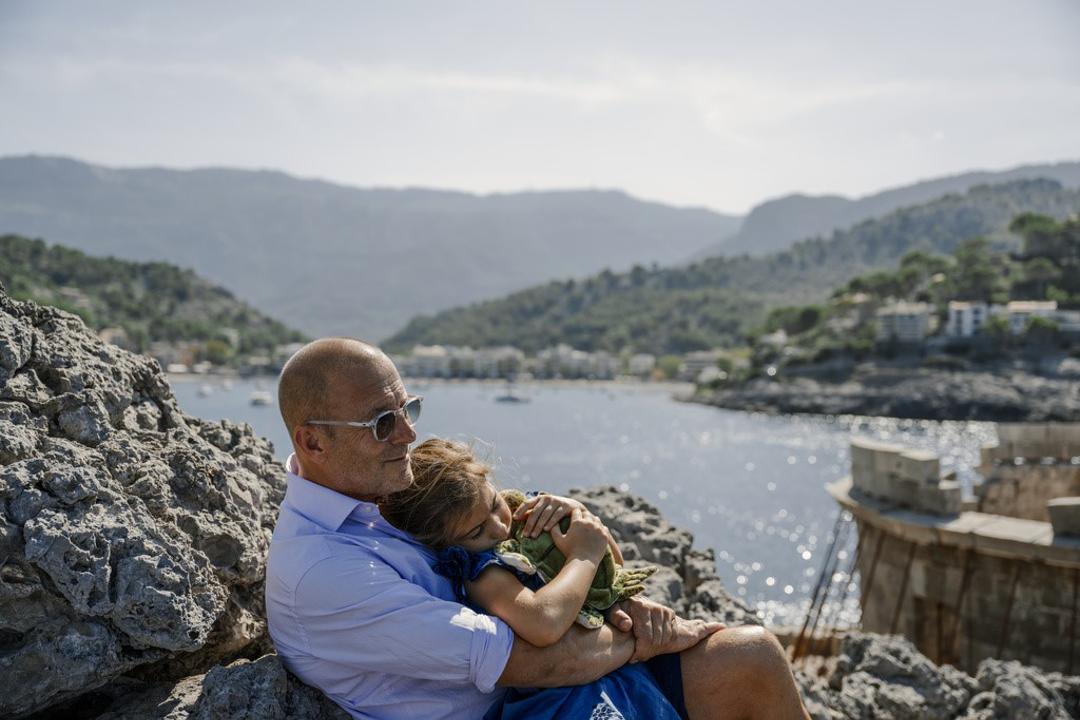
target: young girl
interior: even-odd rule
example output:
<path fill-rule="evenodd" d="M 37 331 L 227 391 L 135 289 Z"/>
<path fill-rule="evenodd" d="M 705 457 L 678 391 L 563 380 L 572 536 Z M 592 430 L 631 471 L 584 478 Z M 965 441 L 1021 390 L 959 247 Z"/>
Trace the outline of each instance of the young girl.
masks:
<path fill-rule="evenodd" d="M 476 459 L 467 445 L 431 438 L 411 450 L 414 481 L 411 487 L 390 497 L 380 506 L 385 519 L 435 550 L 441 560 L 435 568 L 452 579 L 460 601 L 501 618 L 524 640 L 539 647 L 555 644 L 577 619 L 599 565 L 609 547 L 619 565 L 623 558 L 600 521 L 575 500 L 542 495 L 527 501 L 519 508 L 518 519 L 529 513 L 523 529 L 527 536 L 546 531 L 566 558 L 563 568 L 546 584 L 536 575 L 527 575 L 504 563 L 494 552 L 494 547 L 509 537 L 515 516 L 505 498 L 489 481 L 490 467 Z M 681 717 L 658 687 L 646 663 L 628 665 L 588 685 L 566 688 L 511 690 L 488 718 L 652 718 L 658 720 Z M 565 530 L 558 524 L 567 515 L 571 520 Z"/>

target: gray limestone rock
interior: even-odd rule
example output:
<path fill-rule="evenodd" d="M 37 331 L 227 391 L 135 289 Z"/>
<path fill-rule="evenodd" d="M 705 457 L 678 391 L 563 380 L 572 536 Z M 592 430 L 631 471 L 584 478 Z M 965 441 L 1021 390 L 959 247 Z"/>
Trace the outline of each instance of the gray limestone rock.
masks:
<path fill-rule="evenodd" d="M 839 694 L 837 706 L 845 718 L 879 718 L 883 720 L 947 720 L 960 715 L 974 691 L 975 683 L 969 676 L 948 666 L 939 668 L 918 652 L 910 642 L 900 637 L 865 634 L 852 634 L 845 638 L 841 656 L 829 681 L 830 688 Z"/>
<path fill-rule="evenodd" d="M 263 652 L 266 647 L 262 589 L 263 563 L 278 504 L 284 492 L 284 472 L 273 463 L 272 448 L 245 426 L 207 422 L 183 416 L 156 362 L 103 343 L 75 317 L 58 310 L 12 300 L 0 290 L 0 675 L 11 682 L 0 698 L 0 717 L 21 717 L 97 688 L 127 673 L 159 679 L 181 676 L 243 653 Z"/>
<path fill-rule="evenodd" d="M 910 642 L 903 638 L 853 632 L 845 637 L 841 653 L 829 677 L 825 679 L 795 672 L 808 710 L 814 720 L 859 719 L 910 720 L 1002 720 L 1018 718 L 1045 720 L 1064 720 L 1077 717 L 1080 706 L 1080 679 L 1042 671 L 1013 661 L 987 660 L 980 664 L 975 679 L 949 666 L 937 667 L 914 649 Z"/>
<path fill-rule="evenodd" d="M 190 676 L 174 683 L 147 683 L 121 679 L 84 700 L 84 704 L 108 706 L 104 713 L 81 714 L 78 708 L 70 705 L 53 708 L 56 716 L 73 717 L 95 717 L 99 720 L 292 720 L 348 720 L 349 716 L 320 692 L 302 683 L 286 671 L 276 656 L 268 655 L 255 661 L 241 660 L 227 666 L 216 666 L 207 673 Z"/>
<path fill-rule="evenodd" d="M 976 679 L 978 688 L 962 720 L 1005 720 L 1013 718 L 1031 718 L 1041 720 L 1067 720 L 1071 717 L 1064 698 L 1047 676 L 1038 670 L 1013 661 L 985 660 L 979 666 Z"/>
<path fill-rule="evenodd" d="M 730 624 L 761 624 L 755 613 L 725 590 L 717 573 L 714 555 L 711 550 L 701 551 L 692 548 L 693 536 L 686 530 L 672 526 L 653 505 L 641 498 L 609 486 L 584 489 L 572 489 L 569 494 L 583 503 L 606 524 L 623 550 L 628 564 L 645 563 L 658 565 L 662 569 L 646 583 L 646 595 L 660 602 L 666 602 L 681 615 L 690 618 L 721 621 Z"/>

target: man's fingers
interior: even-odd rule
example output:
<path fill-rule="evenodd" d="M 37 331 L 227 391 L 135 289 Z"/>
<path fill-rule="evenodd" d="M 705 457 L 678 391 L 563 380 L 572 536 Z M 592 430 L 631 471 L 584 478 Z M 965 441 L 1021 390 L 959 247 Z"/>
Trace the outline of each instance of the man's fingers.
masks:
<path fill-rule="evenodd" d="M 652 608 L 651 614 L 651 627 L 653 635 L 653 643 L 655 647 L 663 647 L 666 627 L 666 620 L 660 606 Z"/>
<path fill-rule="evenodd" d="M 613 607 L 608 614 L 608 621 L 617 629 L 623 632 L 629 632 L 633 627 L 633 622 L 630 616 L 626 611 L 619 607 Z"/>

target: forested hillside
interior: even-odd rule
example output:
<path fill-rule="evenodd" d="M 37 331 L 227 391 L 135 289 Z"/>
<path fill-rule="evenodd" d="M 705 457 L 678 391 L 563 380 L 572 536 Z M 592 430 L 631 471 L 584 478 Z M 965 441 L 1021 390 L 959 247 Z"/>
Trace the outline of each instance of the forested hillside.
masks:
<path fill-rule="evenodd" d="M 43 238 L 99 256 L 108 255 L 135 261 L 164 261 L 191 268 L 261 310 L 311 334 L 349 334 L 376 341 L 401 327 L 410 317 L 505 294 L 557 277 L 586 277 L 607 267 L 625 271 L 637 263 L 675 263 L 732 234 L 741 219 L 698 208 L 680 208 L 640 200 L 620 192 L 595 190 L 511 193 L 486 195 L 423 189 L 356 188 L 274 172 L 215 168 L 184 171 L 159 168 L 114 169 L 64 159 L 32 156 L 0 159 L 0 231 Z"/>
<path fill-rule="evenodd" d="M 0 279 L 11 296 L 59 307 L 80 315 L 89 326 L 98 330 L 108 327 L 123 328 L 135 350 L 144 351 L 155 341 L 174 343 L 197 341 L 207 343 L 214 359 L 225 361 L 231 356 L 270 352 L 276 345 L 302 340 L 302 335 L 239 301 L 228 291 L 210 283 L 193 272 L 163 262 L 137 263 L 108 258 L 92 257 L 76 250 L 14 235 L 2 235 L 0 239 Z"/>
<path fill-rule="evenodd" d="M 763 322 L 767 308 L 813 302 L 825 298 L 832 289 L 869 270 L 891 267 L 912 250 L 951 255 L 966 239 L 984 235 L 993 248 L 1017 247 L 1018 240 L 1007 229 L 1012 218 L 1027 211 L 1059 218 L 1080 212 L 1080 191 L 1049 180 L 1029 180 L 977 188 L 904 209 L 823 238 L 804 240 L 789 250 L 761 258 L 711 258 L 684 268 L 637 267 L 623 274 L 605 272 L 583 281 L 552 282 L 501 299 L 415 319 L 387 343 L 400 351 L 420 342 L 480 346 L 510 344 L 531 352 L 556 342 L 567 342 L 581 349 L 632 350 L 658 353 L 678 353 L 741 342 L 743 332 Z"/>

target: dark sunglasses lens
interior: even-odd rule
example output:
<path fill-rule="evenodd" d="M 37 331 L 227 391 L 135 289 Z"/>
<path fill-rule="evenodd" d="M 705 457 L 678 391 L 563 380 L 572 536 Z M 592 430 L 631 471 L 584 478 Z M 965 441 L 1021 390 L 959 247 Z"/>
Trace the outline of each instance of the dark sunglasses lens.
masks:
<path fill-rule="evenodd" d="M 375 440 L 384 441 L 388 439 L 394 430 L 396 422 L 396 413 L 392 412 L 385 412 L 377 417 L 374 429 Z"/>
<path fill-rule="evenodd" d="M 405 414 L 410 425 L 414 425 L 420 416 L 422 405 L 422 399 L 418 397 L 409 400 L 404 407 Z"/>

